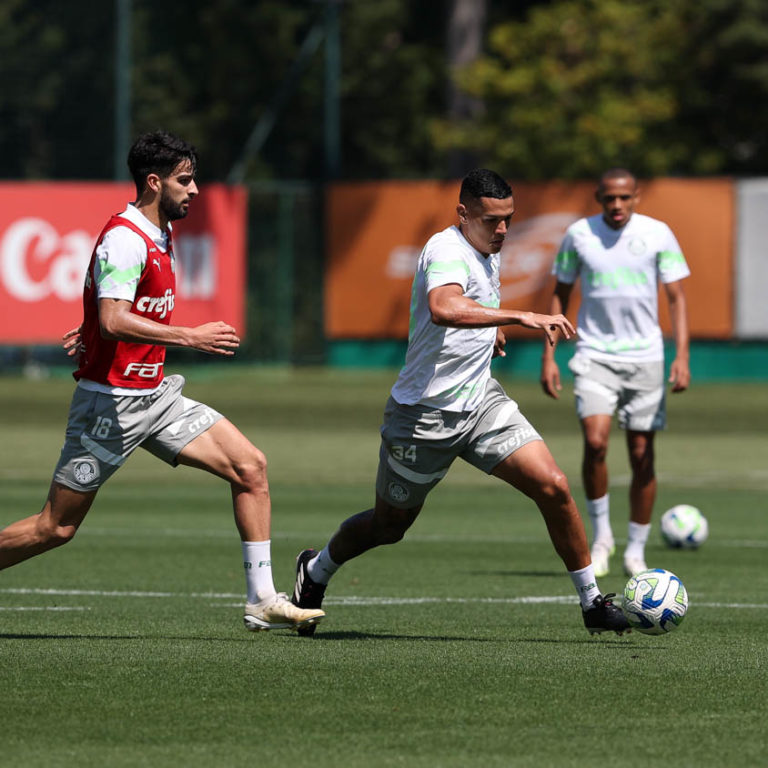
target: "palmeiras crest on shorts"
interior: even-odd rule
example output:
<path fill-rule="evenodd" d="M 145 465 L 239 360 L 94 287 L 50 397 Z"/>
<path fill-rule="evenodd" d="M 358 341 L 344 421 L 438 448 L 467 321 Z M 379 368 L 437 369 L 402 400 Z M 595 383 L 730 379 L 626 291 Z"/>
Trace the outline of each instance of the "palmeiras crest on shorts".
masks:
<path fill-rule="evenodd" d="M 91 461 L 78 461 L 73 468 L 74 477 L 77 482 L 84 485 L 91 482 L 95 479 L 97 472 L 96 465 Z"/>
<path fill-rule="evenodd" d="M 402 485 L 396 482 L 391 482 L 388 487 L 388 492 L 391 499 L 397 502 L 405 502 L 409 497 L 410 493 L 408 489 Z"/>

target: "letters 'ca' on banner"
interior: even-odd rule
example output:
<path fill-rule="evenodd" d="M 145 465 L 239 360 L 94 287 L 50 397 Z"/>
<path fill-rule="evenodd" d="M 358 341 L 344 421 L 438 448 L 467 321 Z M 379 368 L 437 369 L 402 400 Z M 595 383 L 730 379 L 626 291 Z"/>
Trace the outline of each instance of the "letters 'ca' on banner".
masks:
<path fill-rule="evenodd" d="M 111 215 L 121 211 L 136 197 L 133 184 L 109 183 L 51 183 L 0 183 L 0 344 L 56 344 L 64 332 L 78 325 L 82 318 L 82 297 L 84 277 L 97 237 Z M 246 194 L 244 188 L 221 185 L 205 185 L 191 207 L 188 218 L 174 223 L 174 248 L 177 261 L 176 301 L 173 322 L 180 325 L 197 325 L 214 320 L 223 320 L 235 326 L 242 337 L 244 324 Z"/>
<path fill-rule="evenodd" d="M 328 214 L 328 268 L 326 274 L 326 334 L 331 338 L 407 338 L 411 283 L 419 253 L 431 235 L 455 223 L 460 182 L 335 183 L 330 190 Z M 685 281 L 691 334 L 700 338 L 729 338 L 732 333 L 734 209 L 733 183 L 727 179 L 686 180 L 661 179 L 640 183 L 641 197 L 636 211 L 667 222 L 677 236 L 693 274 Z M 551 269 L 559 245 L 568 226 L 578 218 L 599 213 L 594 182 L 512 184 L 516 210 L 501 255 L 501 302 L 504 307 L 547 313 L 553 285 Z M 660 315 L 664 330 L 670 332 L 665 300 L 661 298 Z M 578 286 L 568 315 L 575 318 L 578 301 Z"/>

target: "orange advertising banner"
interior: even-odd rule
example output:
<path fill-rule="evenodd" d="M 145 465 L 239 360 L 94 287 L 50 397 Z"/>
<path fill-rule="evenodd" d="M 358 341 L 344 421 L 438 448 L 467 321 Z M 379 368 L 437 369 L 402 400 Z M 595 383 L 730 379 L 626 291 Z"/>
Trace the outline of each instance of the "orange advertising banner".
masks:
<path fill-rule="evenodd" d="M 419 254 L 431 235 L 457 222 L 456 211 L 460 182 L 410 182 L 340 183 L 331 187 L 328 212 L 328 264 L 325 287 L 327 335 L 331 338 L 407 338 L 411 282 Z M 691 334 L 700 338 L 727 338 L 732 335 L 733 297 L 734 187 L 730 179 L 685 180 L 681 179 L 660 179 L 640 183 L 641 195 L 636 211 L 664 221 L 671 227 L 681 245 L 693 275 L 685 281 Z M 579 218 L 599 213 L 594 182 L 512 184 L 516 209 L 501 255 L 501 306 L 547 313 L 554 280 L 550 274 L 556 253 L 568 226 Z M 663 296 L 660 301 L 662 327 L 669 332 L 666 302 Z M 578 302 L 578 287 L 568 314 L 575 318 Z"/>
<path fill-rule="evenodd" d="M 82 296 L 84 275 L 97 237 L 111 215 L 122 210 L 136 196 L 133 184 L 111 183 L 29 183 L 0 183 L 0 343 L 23 344 L 49 344 L 58 342 L 64 332 L 78 325 L 82 318 Z M 177 259 L 177 296 L 174 324 L 196 325 L 215 320 L 223 320 L 235 326 L 242 336 L 244 325 L 246 194 L 244 188 L 208 184 L 190 208 L 189 218 L 174 223 L 174 248 Z"/>

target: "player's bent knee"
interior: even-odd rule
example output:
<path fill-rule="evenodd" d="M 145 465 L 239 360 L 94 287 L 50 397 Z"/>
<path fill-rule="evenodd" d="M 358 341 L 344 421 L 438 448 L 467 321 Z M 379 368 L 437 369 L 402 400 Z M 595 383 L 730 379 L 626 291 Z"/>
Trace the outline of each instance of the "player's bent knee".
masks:
<path fill-rule="evenodd" d="M 240 459 L 234 468 L 238 484 L 244 487 L 256 490 L 267 487 L 267 460 L 265 455 L 258 449 L 254 446 L 246 456 L 240 457 Z"/>
<path fill-rule="evenodd" d="M 566 504 L 571 500 L 571 493 L 568 481 L 566 476 L 559 468 L 552 471 L 547 479 L 542 485 L 540 489 L 541 500 L 549 503 Z"/>
<path fill-rule="evenodd" d="M 420 508 L 416 509 L 399 509 L 391 507 L 384 515 L 378 514 L 375 519 L 374 532 L 375 541 L 377 545 L 393 544 L 401 541 L 417 515 Z"/>
<path fill-rule="evenodd" d="M 50 525 L 38 527 L 37 535 L 39 544 L 50 549 L 61 546 L 72 540 L 77 532 L 77 526 L 73 525 Z"/>

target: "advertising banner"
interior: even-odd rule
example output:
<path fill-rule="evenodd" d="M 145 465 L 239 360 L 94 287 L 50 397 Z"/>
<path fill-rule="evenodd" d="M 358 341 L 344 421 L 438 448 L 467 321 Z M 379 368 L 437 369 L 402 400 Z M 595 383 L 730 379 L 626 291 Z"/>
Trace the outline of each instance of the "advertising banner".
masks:
<path fill-rule="evenodd" d="M 419 253 L 430 236 L 455 222 L 460 182 L 426 182 L 339 183 L 331 187 L 328 212 L 328 267 L 326 273 L 326 334 L 333 339 L 407 338 L 411 282 Z M 641 197 L 636 211 L 665 221 L 675 233 L 693 274 L 685 283 L 692 336 L 703 338 L 729 338 L 732 333 L 734 190 L 728 179 L 694 180 L 663 179 L 641 183 Z M 547 313 L 553 285 L 550 270 L 566 228 L 578 218 L 601 212 L 594 198 L 595 182 L 513 184 L 516 211 L 501 254 L 501 302 L 504 307 Z M 660 299 L 662 326 L 669 332 L 665 298 Z M 578 306 L 578 285 L 568 315 L 574 317 Z"/>
<path fill-rule="evenodd" d="M 105 183 L 28 183 L 0 183 L 0 344 L 56 344 L 67 330 L 77 326 L 82 318 L 82 296 L 84 275 L 97 237 L 111 215 L 123 210 L 128 202 L 136 198 L 133 184 Z M 235 326 L 241 335 L 244 331 L 246 193 L 244 189 L 219 185 L 206 185 L 191 206 L 188 218 L 174 223 L 174 248 L 177 259 L 177 299 L 173 322 L 178 325 L 197 325 L 216 320 L 223 320 Z"/>

